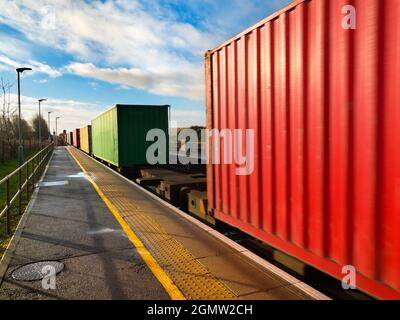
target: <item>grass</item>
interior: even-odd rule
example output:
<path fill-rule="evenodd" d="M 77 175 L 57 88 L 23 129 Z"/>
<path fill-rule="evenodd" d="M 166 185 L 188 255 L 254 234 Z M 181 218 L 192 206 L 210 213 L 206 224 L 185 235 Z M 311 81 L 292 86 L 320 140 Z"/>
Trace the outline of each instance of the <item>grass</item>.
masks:
<path fill-rule="evenodd" d="M 11 207 L 10 213 L 10 217 L 11 235 L 6 234 L 6 218 L 4 215 L 0 220 L 0 259 L 6 249 L 11 238 L 14 233 L 19 222 L 21 217 L 20 212 L 23 213 L 29 201 L 26 193 L 24 189 L 22 196 L 21 210 L 19 210 L 19 203 L 17 199 Z M 17 169 L 18 167 L 18 159 L 13 159 L 15 160 L 8 161 L 4 163 L 0 163 L 0 180 Z M 14 196 L 18 190 L 18 174 L 10 179 L 10 199 Z M 6 203 L 6 199 L 5 184 L 0 185 L 0 212 L 4 209 Z M 38 151 L 36 148 L 31 150 L 27 150 L 25 155 L 25 159 L 29 159 L 35 155 Z M 21 172 L 22 181 L 26 180 L 26 174 L 25 169 Z M 32 187 L 30 190 L 30 196 L 32 193 Z"/>

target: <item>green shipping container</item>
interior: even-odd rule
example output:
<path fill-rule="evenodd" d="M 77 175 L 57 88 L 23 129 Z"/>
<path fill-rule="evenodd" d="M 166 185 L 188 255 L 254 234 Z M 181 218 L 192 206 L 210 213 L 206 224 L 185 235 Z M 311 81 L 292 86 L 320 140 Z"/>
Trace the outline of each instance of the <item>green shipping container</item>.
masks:
<path fill-rule="evenodd" d="M 169 141 L 168 133 L 169 113 L 169 105 L 160 106 L 140 105 L 116 105 L 92 121 L 92 148 L 94 156 L 120 168 L 129 168 L 141 165 L 147 165 L 146 154 L 148 147 L 155 142 L 146 142 L 146 136 L 149 130 L 154 129 L 159 129 L 163 130 L 166 136 L 166 141 Z M 168 154 L 168 144 L 166 153 Z"/>

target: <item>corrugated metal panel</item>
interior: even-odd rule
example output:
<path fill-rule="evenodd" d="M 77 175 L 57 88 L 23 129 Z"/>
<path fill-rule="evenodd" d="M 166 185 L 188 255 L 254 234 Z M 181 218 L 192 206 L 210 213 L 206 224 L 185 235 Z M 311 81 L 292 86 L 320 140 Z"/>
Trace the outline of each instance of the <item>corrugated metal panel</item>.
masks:
<path fill-rule="evenodd" d="M 87 153 L 90 154 L 92 153 L 91 131 L 91 126 L 90 125 L 80 129 L 80 149 Z"/>
<path fill-rule="evenodd" d="M 73 146 L 77 148 L 80 148 L 80 129 L 74 129 L 72 133 L 73 133 Z"/>
<path fill-rule="evenodd" d="M 154 143 L 146 141 L 146 137 L 148 132 L 153 129 L 159 129 L 163 130 L 166 136 L 166 141 L 169 142 L 168 133 L 168 110 L 169 106 L 156 106 L 146 105 L 142 106 L 136 105 L 132 106 L 120 105 L 118 107 L 118 119 L 120 142 L 119 148 L 120 158 L 120 165 L 124 167 L 130 167 L 136 165 L 147 165 L 146 154 L 148 147 Z M 168 150 L 166 150 L 166 154 L 168 155 Z"/>
<path fill-rule="evenodd" d="M 118 124 L 118 112 L 117 107 L 113 107 L 113 108 L 107 111 L 92 121 L 92 144 L 93 154 L 97 157 L 106 161 L 114 165 L 119 167 L 119 147 Z"/>
<path fill-rule="evenodd" d="M 235 176 L 236 165 L 210 165 L 208 169 L 209 205 L 217 217 L 338 278 L 342 277 L 342 265 L 354 265 L 358 271 L 357 284 L 360 289 L 380 298 L 400 298 L 400 46 L 400 0 L 313 0 L 295 2 L 285 9 L 265 20 L 206 55 L 207 121 L 209 128 L 255 129 L 255 171 L 249 176 Z M 357 30 L 342 29 L 343 7 L 350 4 L 356 8 Z"/>
<path fill-rule="evenodd" d="M 97 157 L 102 159 L 118 167 L 124 167 L 128 168 L 137 165 L 147 164 L 146 157 L 147 148 L 154 142 L 146 142 L 146 136 L 149 130 L 154 129 L 162 129 L 166 134 L 167 142 L 168 140 L 168 106 L 152 106 L 130 105 L 118 105 L 104 113 L 92 121 L 92 134 L 93 154 Z"/>

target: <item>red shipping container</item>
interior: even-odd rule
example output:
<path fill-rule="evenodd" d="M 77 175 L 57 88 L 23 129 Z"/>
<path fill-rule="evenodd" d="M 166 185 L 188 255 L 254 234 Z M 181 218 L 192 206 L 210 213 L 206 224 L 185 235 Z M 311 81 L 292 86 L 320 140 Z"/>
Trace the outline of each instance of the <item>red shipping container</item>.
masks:
<path fill-rule="evenodd" d="M 208 198 L 209 208 L 217 218 L 339 279 L 344 277 L 342 267 L 350 265 L 357 269 L 356 287 L 380 299 L 400 299 L 400 0 L 298 0 L 227 42 L 206 54 L 207 127 L 215 129 L 255 129 L 255 166 L 252 175 L 240 176 L 235 174 L 236 164 L 208 165 Z"/>
<path fill-rule="evenodd" d="M 73 141 L 73 146 L 77 148 L 80 148 L 80 129 L 74 129 L 73 132 L 72 143 Z"/>

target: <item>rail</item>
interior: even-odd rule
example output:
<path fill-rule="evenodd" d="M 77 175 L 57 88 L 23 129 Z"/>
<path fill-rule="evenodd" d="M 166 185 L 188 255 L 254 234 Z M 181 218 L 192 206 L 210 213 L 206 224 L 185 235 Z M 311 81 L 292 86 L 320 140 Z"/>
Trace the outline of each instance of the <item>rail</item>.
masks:
<path fill-rule="evenodd" d="M 54 143 L 51 143 L 36 154 L 13 172 L 3 178 L 0 182 L 0 187 L 4 185 L 5 195 L 5 206 L 0 212 L 0 220 L 5 216 L 6 218 L 6 233 L 11 236 L 11 224 L 10 226 L 11 210 L 13 205 L 18 199 L 18 205 L 19 215 L 22 215 L 22 200 L 23 194 L 25 192 L 26 200 L 29 201 L 31 192 L 33 192 L 36 186 L 36 184 L 39 180 L 54 149 Z M 18 189 L 13 195 L 12 193 L 10 182 L 16 176 L 18 176 Z M 25 176 L 23 182 L 23 172 Z"/>

